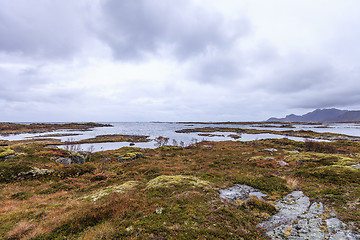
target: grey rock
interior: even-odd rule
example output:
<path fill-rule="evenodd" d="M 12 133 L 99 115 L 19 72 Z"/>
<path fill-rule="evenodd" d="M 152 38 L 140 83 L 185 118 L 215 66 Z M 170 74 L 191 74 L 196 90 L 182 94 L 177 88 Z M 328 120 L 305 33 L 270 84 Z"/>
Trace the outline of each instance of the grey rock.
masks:
<path fill-rule="evenodd" d="M 30 170 L 26 172 L 22 172 L 18 174 L 18 177 L 26 179 L 33 178 L 41 177 L 44 176 L 52 174 L 54 171 L 55 170 L 47 169 L 43 169 L 35 167 Z"/>
<path fill-rule="evenodd" d="M 288 166 L 289 164 L 288 163 L 284 161 L 280 161 L 279 164 L 280 166 L 285 167 L 283 166 Z"/>
<path fill-rule="evenodd" d="M 5 160 L 10 159 L 15 157 L 17 155 L 9 155 L 2 158 Z"/>
<path fill-rule="evenodd" d="M 330 236 L 329 240 L 358 240 L 360 239 L 360 235 L 354 233 L 349 230 L 342 230 Z"/>
<path fill-rule="evenodd" d="M 334 213 L 330 213 L 330 215 L 329 213 L 330 217 L 336 217 L 336 214 Z"/>
<path fill-rule="evenodd" d="M 274 152 L 278 151 L 279 150 L 272 148 L 268 148 L 270 149 L 263 149 L 263 151 Z"/>
<path fill-rule="evenodd" d="M 341 240 L 358 240 L 360 239 L 359 235 L 346 229 L 346 224 L 334 217 L 325 220 L 325 223 L 320 216 L 324 213 L 324 205 L 320 202 L 315 202 L 310 205 L 310 199 L 300 191 L 294 191 L 278 202 L 276 207 L 279 211 L 278 213 L 272 216 L 266 221 L 258 225 L 258 226 L 267 230 L 266 234 L 272 239 L 276 239 L 281 240 L 285 239 L 292 240 L 301 240 L 305 239 L 314 240 L 320 239 Z M 328 232 L 323 230 L 327 228 Z M 322 229 L 319 227 L 324 226 Z"/>
<path fill-rule="evenodd" d="M 320 201 L 319 203 L 315 202 L 309 207 L 308 212 L 302 216 L 306 218 L 310 219 L 308 218 L 313 218 L 317 217 L 322 214 L 323 214 L 324 210 L 324 207 L 322 203 Z"/>
<path fill-rule="evenodd" d="M 238 199 L 241 200 L 245 200 L 251 196 L 255 196 L 261 199 L 265 198 L 265 200 L 268 196 L 265 194 L 261 193 L 261 191 L 252 187 L 245 185 L 236 185 L 227 189 L 221 190 L 220 191 L 220 198 L 222 198 L 232 200 Z"/>
<path fill-rule="evenodd" d="M 203 145 L 204 148 L 213 148 L 213 145 Z"/>
<path fill-rule="evenodd" d="M 289 194 L 276 205 L 276 207 L 279 211 L 278 213 L 272 216 L 266 221 L 258 225 L 262 228 L 269 230 L 274 229 L 282 225 L 289 225 L 300 215 L 307 211 L 309 206 L 310 206 L 310 202 L 309 198 L 304 195 L 301 191 L 295 191 Z"/>
<path fill-rule="evenodd" d="M 357 165 L 352 165 L 349 167 L 357 168 L 355 169 L 360 169 L 360 164 L 355 164 Z"/>
<path fill-rule="evenodd" d="M 85 162 L 85 158 L 81 155 L 71 155 L 71 156 L 67 158 L 63 157 L 61 157 L 55 160 L 55 162 L 66 165 L 75 164 L 84 164 Z"/>
<path fill-rule="evenodd" d="M 85 158 L 81 155 L 73 155 L 71 156 L 72 162 L 72 163 L 77 164 L 84 164 L 85 162 Z"/>
<path fill-rule="evenodd" d="M 300 152 L 297 150 L 292 150 L 294 151 L 289 151 L 289 153 L 291 153 L 298 154 Z"/>
<path fill-rule="evenodd" d="M 62 157 L 57 159 L 56 158 L 55 162 L 66 165 L 70 165 L 72 162 L 73 161 L 69 158 Z"/>
<path fill-rule="evenodd" d="M 336 218 L 329 218 L 331 219 L 327 219 L 326 222 L 329 233 L 332 234 L 337 232 L 344 228 L 346 226 L 343 222 Z"/>

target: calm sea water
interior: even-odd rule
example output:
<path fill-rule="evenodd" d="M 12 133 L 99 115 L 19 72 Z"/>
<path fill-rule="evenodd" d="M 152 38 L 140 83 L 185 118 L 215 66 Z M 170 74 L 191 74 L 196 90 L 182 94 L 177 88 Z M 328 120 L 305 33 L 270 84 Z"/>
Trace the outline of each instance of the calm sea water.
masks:
<path fill-rule="evenodd" d="M 296 128 L 279 128 L 274 125 L 263 127 L 256 124 L 243 125 L 229 124 L 195 124 L 173 123 L 136 122 L 117 122 L 113 123 L 109 123 L 114 127 L 103 127 L 95 128 L 90 131 L 76 131 L 66 130 L 51 132 L 52 135 L 58 133 L 62 134 L 71 133 L 80 135 L 73 136 L 53 137 L 65 142 L 71 140 L 75 141 L 95 137 L 99 135 L 121 134 L 126 135 L 147 135 L 152 141 L 145 143 L 135 143 L 135 147 L 148 148 L 156 148 L 155 143 L 153 139 L 159 136 L 167 137 L 170 139 L 169 144 L 172 144 L 174 139 L 178 143 L 182 142 L 186 145 L 199 141 L 205 140 L 214 141 L 220 141 L 235 140 L 227 135 L 233 134 L 235 133 L 227 132 L 216 132 L 210 134 L 221 135 L 212 137 L 204 136 L 199 136 L 198 133 L 177 133 L 174 131 L 188 128 L 211 127 L 233 127 L 242 128 L 265 129 L 281 131 L 288 130 L 311 130 L 317 132 L 328 132 L 344 134 L 354 136 L 360 136 L 360 126 L 356 124 L 340 124 L 318 125 L 292 125 Z M 97 151 L 116 149 L 125 146 L 129 146 L 129 142 L 118 142 L 114 143 L 102 143 L 82 144 L 80 147 L 84 150 L 88 150 L 90 147 Z M 276 138 L 285 138 L 281 135 L 271 134 L 240 134 L 241 137 L 235 141 L 250 141 L 259 139 Z M 35 134 L 20 134 L 5 136 L 0 136 L 0 139 L 7 140 L 18 140 L 41 137 L 50 133 Z M 286 137 L 290 139 L 300 141 L 304 141 L 304 138 L 294 137 Z"/>

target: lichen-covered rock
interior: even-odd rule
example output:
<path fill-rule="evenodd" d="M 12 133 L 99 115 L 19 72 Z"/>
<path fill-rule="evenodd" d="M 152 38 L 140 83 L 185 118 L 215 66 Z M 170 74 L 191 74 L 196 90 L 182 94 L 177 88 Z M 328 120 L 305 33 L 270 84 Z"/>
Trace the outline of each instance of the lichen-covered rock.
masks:
<path fill-rule="evenodd" d="M 58 163 L 66 165 L 75 164 L 83 164 L 85 163 L 85 159 L 82 155 L 78 154 L 73 154 L 69 157 L 61 157 L 55 160 Z"/>
<path fill-rule="evenodd" d="M 128 191 L 135 188 L 135 187 L 139 185 L 139 182 L 137 181 L 129 181 L 119 185 L 117 185 L 109 186 L 105 188 L 98 190 L 93 193 L 89 195 L 84 197 L 85 200 L 96 201 L 97 201 L 102 198 L 116 192 L 117 193 L 122 193 L 126 191 Z"/>
<path fill-rule="evenodd" d="M 260 227 L 269 230 L 274 229 L 278 230 L 276 228 L 282 225 L 289 225 L 300 215 L 307 211 L 310 204 L 309 198 L 305 196 L 301 191 L 294 191 L 281 200 L 276 206 L 279 212 L 263 223 L 259 224 Z"/>
<path fill-rule="evenodd" d="M 57 159 L 56 158 L 55 162 L 66 165 L 70 165 L 72 162 L 73 161 L 69 158 L 61 157 Z"/>
<path fill-rule="evenodd" d="M 55 170 L 47 169 L 42 169 L 35 167 L 30 170 L 26 172 L 22 172 L 18 174 L 18 177 L 23 178 L 34 178 L 41 177 L 43 176 L 52 174 L 54 171 Z"/>
<path fill-rule="evenodd" d="M 182 186 L 199 187 L 201 188 L 209 186 L 211 184 L 207 181 L 201 180 L 199 178 L 192 176 L 177 175 L 173 176 L 162 175 L 153 179 L 148 182 L 146 187 L 147 189 L 160 188 L 165 188 Z"/>
<path fill-rule="evenodd" d="M 325 223 L 322 218 L 324 211 L 324 207 L 322 203 L 315 202 L 311 204 L 310 199 L 300 191 L 294 191 L 279 201 L 276 206 L 279 212 L 272 216 L 266 221 L 259 224 L 258 226 L 266 230 L 266 234 L 273 239 L 281 240 L 285 239 L 294 240 L 300 240 L 307 239 L 312 240 L 325 239 L 338 240 L 342 239 L 347 240 L 358 240 L 360 236 L 346 229 L 346 224 L 336 218 L 325 219 Z"/>
<path fill-rule="evenodd" d="M 221 190 L 220 191 L 220 198 L 222 198 L 232 200 L 245 200 L 249 198 L 251 196 L 255 196 L 260 199 L 265 198 L 265 200 L 268 196 L 265 194 L 261 193 L 261 191 L 252 187 L 245 185 L 236 185 L 227 189 Z"/>

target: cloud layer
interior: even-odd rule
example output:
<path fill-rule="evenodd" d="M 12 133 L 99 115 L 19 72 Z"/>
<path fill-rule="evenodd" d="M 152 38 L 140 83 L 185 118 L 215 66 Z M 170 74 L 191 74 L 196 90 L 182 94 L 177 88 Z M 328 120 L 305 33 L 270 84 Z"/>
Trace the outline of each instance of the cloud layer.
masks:
<path fill-rule="evenodd" d="M 83 0 L 26 1 L 22 0 L 0 1 L 0 106 L 2 110 L 0 121 L 209 121 L 264 120 L 271 116 L 280 116 L 290 113 L 302 113 L 315 108 L 336 107 L 354 109 L 359 108 L 360 68 L 359 64 L 360 48 L 357 41 L 360 35 L 356 30 L 360 24 L 360 17 L 355 9 L 360 5 L 356 0 L 328 2 L 324 0 L 315 2 L 308 0 L 290 4 L 284 0 L 277 0 L 270 3 L 259 0 L 234 1 L 183 0 L 172 2 L 161 0 L 99 0 L 95 1 Z"/>

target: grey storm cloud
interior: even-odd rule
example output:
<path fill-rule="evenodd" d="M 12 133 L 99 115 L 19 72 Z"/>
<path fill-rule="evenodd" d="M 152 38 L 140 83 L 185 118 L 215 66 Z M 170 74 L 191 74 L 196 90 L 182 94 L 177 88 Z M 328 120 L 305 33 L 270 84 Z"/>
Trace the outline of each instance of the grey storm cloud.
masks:
<path fill-rule="evenodd" d="M 78 51 L 81 43 L 84 38 L 82 34 L 84 31 L 83 19 L 80 14 L 84 14 L 85 8 L 80 11 L 80 1 L 58 0 L 49 1 L 45 0 L 39 0 L 31 3 L 18 0 L 0 1 L 0 52 L 13 53 L 18 54 L 51 58 L 59 58 L 71 56 L 74 52 Z"/>
<path fill-rule="evenodd" d="M 240 77 L 243 73 L 242 65 L 237 59 L 222 57 L 214 57 L 212 58 L 208 58 L 201 61 L 197 64 L 192 67 L 189 74 L 190 77 L 202 83 L 212 84 L 217 83 L 221 83 L 228 82 Z"/>
<path fill-rule="evenodd" d="M 290 69 L 284 69 L 277 74 L 279 75 L 274 74 L 274 78 L 271 85 L 267 85 L 267 89 L 272 89 L 276 92 L 291 93 L 301 92 L 305 90 L 312 89 L 317 89 L 326 87 L 333 79 L 332 72 L 333 74 L 333 68 L 330 66 L 309 66 L 305 67 L 297 65 L 294 65 L 294 67 Z"/>
<path fill-rule="evenodd" d="M 107 0 L 103 7 L 103 22 L 99 24 L 100 30 L 98 31 L 101 39 L 110 45 L 114 53 L 115 57 L 121 60 L 139 60 L 147 54 L 155 54 L 165 49 L 172 52 L 177 59 L 182 60 L 201 54 L 205 54 L 209 49 L 214 48 L 229 49 L 238 38 L 247 34 L 249 30 L 249 23 L 244 19 L 237 20 L 227 24 L 222 15 L 216 12 L 209 11 L 194 5 L 192 1 L 186 0 L 173 1 L 161 0 L 148 1 L 146 0 L 124 0 L 120 1 L 114 0 Z"/>
<path fill-rule="evenodd" d="M 81 95 L 77 90 L 73 89 L 63 89 L 60 91 L 49 86 L 51 83 L 48 78 L 41 73 L 40 69 L 36 68 L 30 68 L 24 69 L 18 72 L 12 72 L 5 70 L 0 67 L 0 87 L 0 100 L 7 103 L 15 103 L 13 102 L 22 103 L 34 103 L 47 102 L 45 103 L 68 102 L 72 100 Z"/>

